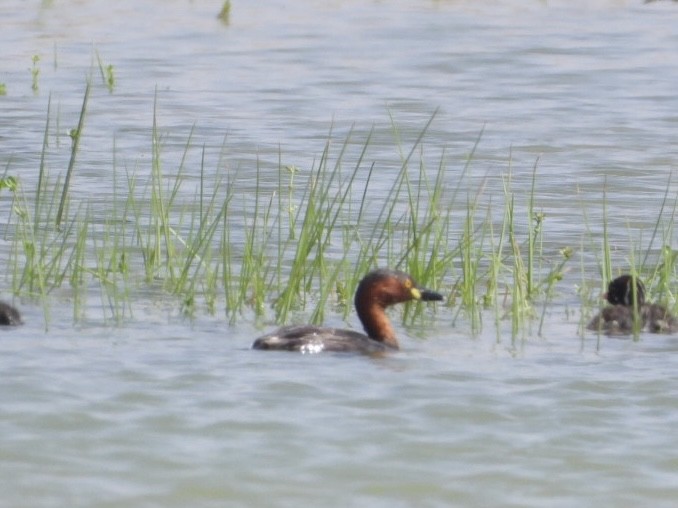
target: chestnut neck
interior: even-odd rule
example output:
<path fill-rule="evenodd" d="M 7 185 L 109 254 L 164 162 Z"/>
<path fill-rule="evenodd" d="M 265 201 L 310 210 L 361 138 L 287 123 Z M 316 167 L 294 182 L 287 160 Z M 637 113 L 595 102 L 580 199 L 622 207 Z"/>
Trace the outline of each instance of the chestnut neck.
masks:
<path fill-rule="evenodd" d="M 395 335 L 395 332 L 385 311 L 385 306 L 377 302 L 365 302 L 358 300 L 356 307 L 357 313 L 365 331 L 370 338 L 384 343 L 393 348 L 398 349 L 399 345 Z"/>

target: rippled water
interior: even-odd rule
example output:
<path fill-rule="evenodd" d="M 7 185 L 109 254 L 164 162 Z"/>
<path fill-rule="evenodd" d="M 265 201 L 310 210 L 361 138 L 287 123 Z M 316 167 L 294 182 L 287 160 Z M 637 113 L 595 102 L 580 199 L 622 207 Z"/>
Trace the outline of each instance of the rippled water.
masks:
<path fill-rule="evenodd" d="M 246 318 L 229 327 L 221 316 L 186 322 L 158 294 L 139 297 L 132 322 L 112 329 L 95 321 L 73 324 L 69 290 L 55 294 L 49 331 L 44 331 L 41 306 L 25 304 L 25 327 L 0 333 L 0 492 L 5 506 L 398 506 L 674 506 L 678 495 L 678 375 L 678 342 L 674 337 L 642 336 L 639 341 L 578 336 L 577 275 L 560 284 L 561 298 L 547 316 L 545 331 L 513 339 L 490 328 L 476 337 L 446 309 L 438 309 L 426 330 L 399 327 L 403 351 L 385 358 L 264 354 L 247 349 L 258 330 Z M 0 163 L 29 186 L 37 180 L 49 96 L 53 104 L 52 129 L 61 135 L 49 148 L 50 172 L 63 172 L 70 154 L 67 131 L 77 123 L 87 74 L 95 79 L 72 195 L 106 201 L 113 195 L 99 184 L 114 166 L 148 168 L 154 103 L 168 158 L 179 158 L 192 128 L 198 145 L 205 145 L 206 167 L 218 167 L 224 149 L 227 165 L 277 169 L 279 153 L 286 163 L 308 168 L 319 158 L 331 128 L 341 143 L 352 126 L 359 141 L 374 129 L 369 156 L 386 176 L 400 164 L 396 136 L 407 150 L 437 109 L 424 141 L 424 158 L 434 166 L 444 157 L 451 183 L 458 178 L 478 136 L 483 131 L 472 165 L 471 190 L 487 175 L 487 196 L 502 195 L 502 176 L 513 170 L 515 192 L 528 193 L 535 161 L 539 158 L 537 200 L 547 213 L 549 249 L 580 245 L 587 229 L 600 232 L 603 186 L 607 187 L 609 223 L 617 263 L 625 263 L 630 239 L 646 247 L 678 155 L 678 30 L 678 8 L 670 2 L 483 2 L 234 1 L 229 25 L 215 19 L 221 2 L 173 0 L 4 2 L 0 6 L 0 78 L 8 93 L 0 98 Z M 97 51 L 104 64 L 114 64 L 117 82 L 113 94 L 98 83 Z M 40 54 L 39 92 L 31 91 L 31 56 Z M 583 257 L 583 271 L 595 277 L 596 259 Z M 196 172 L 201 160 L 192 155 L 187 168 Z M 5 194 L 0 194 L 0 211 L 10 213 Z M 675 199 L 675 183 L 668 184 L 669 200 Z"/>

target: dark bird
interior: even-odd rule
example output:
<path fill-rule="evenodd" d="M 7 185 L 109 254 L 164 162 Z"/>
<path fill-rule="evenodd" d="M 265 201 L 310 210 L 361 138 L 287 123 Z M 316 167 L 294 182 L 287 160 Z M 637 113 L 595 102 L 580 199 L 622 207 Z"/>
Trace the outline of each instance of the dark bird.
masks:
<path fill-rule="evenodd" d="M 23 323 L 21 316 L 18 310 L 10 304 L 0 301 L 0 326 L 15 326 L 19 325 Z"/>
<path fill-rule="evenodd" d="M 410 275 L 400 271 L 385 269 L 378 269 L 367 274 L 358 285 L 354 300 L 356 311 L 367 335 L 351 330 L 319 327 L 311 325 L 298 325 L 286 326 L 256 339 L 252 345 L 252 349 L 298 351 L 304 353 L 316 353 L 325 351 L 340 352 L 376 353 L 400 349 L 395 332 L 385 312 L 386 307 L 411 300 L 434 301 L 444 300 L 440 294 L 418 286 Z"/>
<path fill-rule="evenodd" d="M 641 280 L 633 277 L 627 274 L 616 278 L 609 283 L 607 292 L 604 296 L 611 305 L 605 308 L 589 322 L 587 328 L 591 330 L 600 331 L 610 334 L 628 334 L 645 330 L 655 333 L 672 333 L 678 330 L 678 322 L 664 306 L 645 302 L 645 288 Z"/>

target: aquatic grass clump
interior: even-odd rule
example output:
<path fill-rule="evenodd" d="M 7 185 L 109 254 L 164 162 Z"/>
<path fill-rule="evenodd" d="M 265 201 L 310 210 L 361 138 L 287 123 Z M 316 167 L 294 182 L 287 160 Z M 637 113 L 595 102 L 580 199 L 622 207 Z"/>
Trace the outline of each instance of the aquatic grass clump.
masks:
<path fill-rule="evenodd" d="M 54 178 L 47 173 L 47 143 L 50 133 L 51 103 L 44 134 L 38 183 L 31 193 L 17 180 L 13 221 L 15 233 L 11 257 L 14 291 L 47 302 L 50 293 L 66 284 L 72 290 L 75 321 L 85 320 L 94 291 L 99 296 L 104 319 L 119 323 L 132 316 L 132 301 L 140 292 L 159 291 L 173 299 L 180 312 L 192 317 L 201 311 L 224 313 L 232 323 L 243 316 L 284 323 L 301 314 L 314 323 L 324 321 L 328 307 L 346 316 L 352 311 L 352 297 L 361 276 L 374 268 L 387 266 L 409 272 L 421 284 L 450 295 L 447 304 L 455 307 L 454 323 L 468 322 L 473 333 L 480 333 L 486 311 L 492 308 L 495 323 L 511 318 L 514 337 L 534 316 L 534 302 L 550 299 L 569 255 L 551 263 L 542 263 L 546 214 L 536 210 L 536 163 L 531 191 L 524 197 L 510 189 L 510 172 L 504 183 L 503 203 L 484 199 L 485 183 L 464 193 L 462 187 L 471 168 L 481 132 L 461 171 L 451 178 L 444 149 L 432 166 L 423 142 L 436 114 L 408 141 L 403 142 L 395 119 L 391 121 L 398 162 L 386 168 L 370 158 L 373 130 L 360 138 L 352 128 L 337 142 L 332 130 L 319 158 L 307 169 L 303 163 L 284 164 L 281 150 L 276 165 L 262 165 L 258 158 L 251 167 L 224 170 L 221 158 L 217 169 L 209 167 L 209 149 L 194 143 L 194 130 L 188 131 L 180 158 L 165 157 L 164 135 L 157 121 L 157 98 L 149 132 L 150 162 L 120 171 L 115 139 L 112 176 L 112 197 L 103 205 L 75 197 L 71 189 L 77 178 L 78 152 L 84 135 L 90 84 L 85 89 L 78 126 L 73 130 L 69 164 L 65 174 Z M 409 303 L 401 314 L 406 321 L 419 320 L 432 309 Z M 188 171 L 187 166 L 198 155 L 199 171 Z M 502 207 L 504 212 L 497 224 L 493 207 Z M 527 221 L 517 221 L 518 210 L 525 210 Z"/>
<path fill-rule="evenodd" d="M 653 295 L 663 304 L 675 311 L 678 307 L 678 299 L 672 286 L 671 282 L 678 278 L 678 251 L 672 248 L 676 213 L 678 209 L 678 196 L 673 197 L 673 203 L 669 202 L 671 183 L 673 175 L 671 171 L 668 177 L 662 202 L 648 245 L 642 258 L 641 269 L 649 273 L 648 281 Z M 655 250 L 655 244 L 661 233 L 661 246 L 658 250 L 658 256 L 651 265 L 650 259 Z M 670 213 L 666 215 L 669 208 Z"/>

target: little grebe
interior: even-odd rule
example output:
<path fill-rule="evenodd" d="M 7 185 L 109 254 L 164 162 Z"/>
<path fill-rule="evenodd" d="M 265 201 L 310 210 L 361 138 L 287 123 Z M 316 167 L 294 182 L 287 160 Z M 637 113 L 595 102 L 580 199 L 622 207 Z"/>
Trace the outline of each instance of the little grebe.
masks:
<path fill-rule="evenodd" d="M 378 269 L 369 273 L 361 280 L 356 291 L 354 302 L 358 315 L 367 335 L 355 331 L 332 328 L 325 328 L 309 325 L 298 325 L 286 326 L 256 339 L 252 346 L 253 349 L 264 349 L 298 351 L 304 353 L 315 353 L 323 351 L 373 353 L 399 349 L 395 333 L 385 312 L 386 307 L 411 300 L 438 301 L 444 299 L 441 295 L 428 289 L 420 288 L 408 274 L 400 271 L 385 269 Z"/>
<path fill-rule="evenodd" d="M 0 301 L 0 326 L 16 326 L 22 324 L 21 316 L 18 310 L 14 307 L 4 302 Z"/>
<path fill-rule="evenodd" d="M 607 294 L 604 296 L 611 305 L 605 308 L 591 320 L 587 327 L 592 330 L 603 331 L 609 334 L 627 334 L 645 329 L 654 333 L 672 333 L 678 330 L 678 320 L 670 314 L 666 308 L 658 304 L 645 303 L 645 288 L 640 279 L 636 278 L 634 287 L 632 275 L 623 275 L 609 282 Z M 634 303 L 637 307 L 634 313 Z"/>

